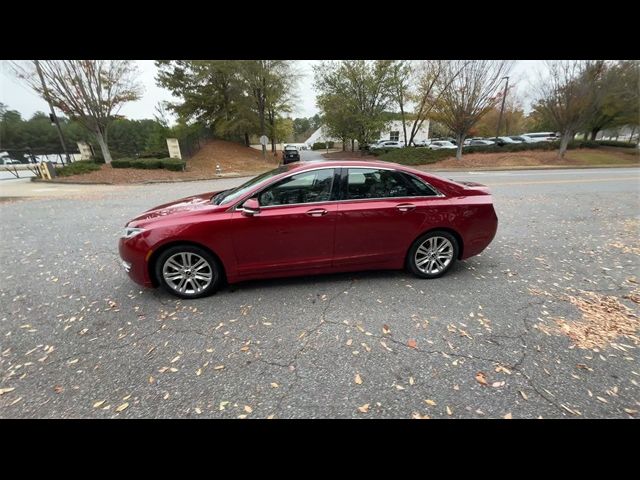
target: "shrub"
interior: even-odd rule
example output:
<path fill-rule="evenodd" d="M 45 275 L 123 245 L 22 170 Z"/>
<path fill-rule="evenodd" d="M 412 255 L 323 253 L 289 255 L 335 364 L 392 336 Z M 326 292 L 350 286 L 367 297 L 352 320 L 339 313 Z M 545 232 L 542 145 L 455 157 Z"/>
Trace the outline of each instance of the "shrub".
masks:
<path fill-rule="evenodd" d="M 120 159 L 112 160 L 111 165 L 114 168 L 130 168 L 132 159 L 126 158 L 122 158 L 124 159 Z"/>
<path fill-rule="evenodd" d="M 605 141 L 601 140 L 596 142 L 599 146 L 609 146 L 616 147 L 631 148 L 635 148 L 637 145 L 637 141 L 635 142 L 631 142 L 615 141 L 609 140 Z"/>
<path fill-rule="evenodd" d="M 392 149 L 387 151 L 375 150 L 372 152 L 382 160 L 407 165 L 420 165 L 434 163 L 445 158 L 455 156 L 455 150 L 452 149 L 448 150 L 444 149 L 440 150 L 431 150 L 427 148 L 410 148 L 396 149 Z"/>
<path fill-rule="evenodd" d="M 321 142 L 317 142 L 312 145 L 312 150 L 319 150 L 323 149 L 332 148 L 334 147 L 334 142 L 330 141 L 331 142 Z M 328 143 L 328 147 L 327 144 L 327 143 Z"/>
<path fill-rule="evenodd" d="M 113 160 L 111 164 L 113 168 L 125 168 L 148 169 L 164 169 L 174 171 L 183 171 L 186 165 L 184 160 L 168 158 L 163 158 L 159 159 L 155 158 L 137 158 L 133 159 L 127 158 L 122 158 L 124 159 Z"/>
<path fill-rule="evenodd" d="M 162 168 L 172 171 L 182 171 L 185 169 L 186 163 L 184 160 L 168 158 L 168 159 L 161 159 L 162 164 Z"/>
<path fill-rule="evenodd" d="M 69 164 L 62 167 L 56 167 L 56 171 L 58 176 L 63 176 L 63 177 L 82 174 L 88 173 L 99 170 L 101 168 L 99 163 L 92 161 L 88 161 L 77 161 Z"/>

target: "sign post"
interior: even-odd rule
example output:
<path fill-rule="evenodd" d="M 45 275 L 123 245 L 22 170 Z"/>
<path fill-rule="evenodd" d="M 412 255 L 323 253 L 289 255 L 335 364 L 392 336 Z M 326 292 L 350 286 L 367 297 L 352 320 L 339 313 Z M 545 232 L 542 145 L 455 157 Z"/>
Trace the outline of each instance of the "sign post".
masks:
<path fill-rule="evenodd" d="M 260 143 L 262 146 L 263 157 L 266 161 L 266 145 L 268 144 L 269 140 L 267 136 L 266 135 L 262 135 L 260 138 Z"/>
<path fill-rule="evenodd" d="M 175 158 L 182 159 L 179 143 L 177 138 L 167 138 L 166 140 L 170 158 Z"/>
<path fill-rule="evenodd" d="M 90 145 L 85 142 L 77 142 L 78 147 L 81 155 L 81 160 L 91 160 L 93 156 L 93 153 L 91 149 Z"/>

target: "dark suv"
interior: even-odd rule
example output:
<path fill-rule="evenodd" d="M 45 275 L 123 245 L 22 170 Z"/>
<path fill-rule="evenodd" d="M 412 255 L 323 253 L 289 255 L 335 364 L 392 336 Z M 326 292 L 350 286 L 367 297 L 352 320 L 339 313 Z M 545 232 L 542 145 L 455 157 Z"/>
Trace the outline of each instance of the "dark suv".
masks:
<path fill-rule="evenodd" d="M 287 164 L 295 162 L 300 161 L 300 156 L 299 152 L 295 146 L 290 146 L 288 145 L 284 147 L 283 154 L 283 164 Z"/>

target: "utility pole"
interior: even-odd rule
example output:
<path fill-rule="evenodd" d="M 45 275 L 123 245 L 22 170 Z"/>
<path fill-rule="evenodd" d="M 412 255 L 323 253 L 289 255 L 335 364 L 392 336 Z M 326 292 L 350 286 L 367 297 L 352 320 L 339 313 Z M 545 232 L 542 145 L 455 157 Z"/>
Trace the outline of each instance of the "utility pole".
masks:
<path fill-rule="evenodd" d="M 57 117 L 55 114 L 46 85 L 38 60 L 34 60 L 36 67 L 42 86 L 44 95 L 50 109 L 50 118 L 57 128 L 58 135 L 67 161 L 67 163 L 71 163 L 69 155 L 67 151 L 65 142 L 63 134 Z"/>
<path fill-rule="evenodd" d="M 508 86 L 509 80 L 509 76 L 506 76 L 501 79 L 506 79 L 505 87 L 503 95 L 502 103 L 497 127 L 496 138 L 496 142 L 499 135 L 500 129 L 503 114 Z"/>

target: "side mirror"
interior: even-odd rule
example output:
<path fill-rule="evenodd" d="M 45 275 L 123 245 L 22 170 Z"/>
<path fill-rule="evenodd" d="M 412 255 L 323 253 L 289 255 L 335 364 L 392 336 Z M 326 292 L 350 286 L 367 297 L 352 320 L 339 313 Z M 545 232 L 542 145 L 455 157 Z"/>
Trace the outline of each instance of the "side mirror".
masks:
<path fill-rule="evenodd" d="M 242 206 L 241 211 L 244 216 L 254 216 L 260 212 L 260 206 L 258 200 L 255 198 L 251 198 L 246 200 Z"/>

